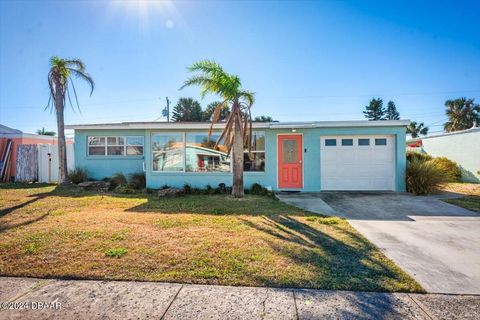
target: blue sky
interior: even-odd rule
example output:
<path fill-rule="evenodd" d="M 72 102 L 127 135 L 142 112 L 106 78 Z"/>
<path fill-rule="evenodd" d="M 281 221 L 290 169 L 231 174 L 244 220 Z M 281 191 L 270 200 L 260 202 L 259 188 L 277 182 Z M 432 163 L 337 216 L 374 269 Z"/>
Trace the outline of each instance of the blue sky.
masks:
<path fill-rule="evenodd" d="M 480 31 L 478 23 L 480 4 L 476 1 L 318 1 L 311 2 L 263 1 L 197 1 L 175 2 L 122 1 L 1 1 L 0 6 L 0 123 L 29 132 L 42 127 L 56 131 L 55 115 L 43 110 L 48 98 L 47 74 L 51 55 L 82 58 L 96 82 L 95 91 L 90 98 L 86 85 L 76 82 L 83 114 L 66 111 L 66 123 L 83 123 L 154 120 L 159 117 L 167 95 L 174 103 L 181 96 L 199 97 L 198 88 L 177 90 L 188 76 L 187 66 L 200 59 L 215 59 L 228 71 L 239 75 L 245 88 L 257 93 L 257 101 L 253 108 L 253 115 L 270 115 L 279 121 L 354 120 L 363 118 L 363 108 L 373 96 L 395 101 L 402 117 L 425 122 L 434 131 L 440 130 L 445 119 L 443 103 L 446 99 L 464 96 L 480 100 Z M 215 97 L 208 97 L 201 103 L 205 105 Z"/>

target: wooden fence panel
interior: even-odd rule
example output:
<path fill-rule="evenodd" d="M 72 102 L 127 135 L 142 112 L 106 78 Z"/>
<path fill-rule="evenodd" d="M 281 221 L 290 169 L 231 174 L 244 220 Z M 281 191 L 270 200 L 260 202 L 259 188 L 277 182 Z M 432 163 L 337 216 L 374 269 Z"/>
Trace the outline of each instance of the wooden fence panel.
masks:
<path fill-rule="evenodd" d="M 27 144 L 23 145 L 17 145 L 16 172 L 15 181 L 24 182 L 38 181 L 38 146 L 33 144 Z"/>

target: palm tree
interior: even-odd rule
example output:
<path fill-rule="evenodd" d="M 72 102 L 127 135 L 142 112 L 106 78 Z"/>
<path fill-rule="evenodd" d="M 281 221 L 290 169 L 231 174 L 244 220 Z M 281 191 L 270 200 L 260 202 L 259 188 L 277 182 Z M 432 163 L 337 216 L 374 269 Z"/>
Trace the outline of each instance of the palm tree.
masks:
<path fill-rule="evenodd" d="M 202 121 L 202 111 L 200 103 L 192 98 L 180 98 L 174 108 L 172 116 L 172 120 L 176 122 L 186 122 L 188 121 L 193 122 L 197 122 Z"/>
<path fill-rule="evenodd" d="M 454 100 L 447 100 L 445 103 L 446 109 L 446 113 L 448 120 L 444 125 L 445 131 L 450 132 L 468 129 L 472 127 L 477 125 L 480 121 L 480 105 L 474 103 L 474 99 L 459 98 Z"/>
<path fill-rule="evenodd" d="M 210 137 L 214 124 L 220 121 L 220 117 L 222 110 L 225 106 L 229 106 L 231 111 L 226 120 L 224 128 L 216 143 L 216 146 L 224 139 L 227 149 L 227 155 L 232 151 L 233 163 L 233 176 L 232 195 L 237 198 L 244 196 L 243 175 L 244 146 L 247 145 L 250 152 L 251 144 L 252 125 L 250 109 L 254 102 L 254 93 L 241 88 L 241 82 L 239 77 L 225 72 L 221 66 L 214 61 L 204 60 L 195 63 L 187 69 L 191 72 L 198 72 L 184 82 L 183 86 L 180 89 L 193 85 L 200 85 L 202 98 L 209 93 L 216 94 L 221 97 L 222 101 L 216 107 L 213 114 L 209 132 Z"/>
<path fill-rule="evenodd" d="M 42 129 L 39 129 L 35 132 L 39 135 L 54 136 L 55 136 L 56 133 L 53 131 L 48 131 L 44 129 L 46 128 L 42 127 Z"/>
<path fill-rule="evenodd" d="M 57 121 L 59 156 L 59 183 L 64 184 L 68 182 L 68 177 L 66 155 L 66 145 L 64 127 L 64 110 L 66 97 L 73 110 L 75 110 L 72 101 L 69 86 L 71 84 L 77 108 L 80 111 L 77 95 L 74 84 L 71 77 L 72 75 L 89 83 L 91 89 L 90 96 L 93 92 L 94 88 L 94 81 L 86 71 L 84 63 L 78 59 L 64 59 L 54 56 L 50 60 L 50 69 L 48 75 L 48 82 L 50 90 L 50 95 L 49 100 L 45 109 L 49 107 L 55 109 Z"/>
<path fill-rule="evenodd" d="M 424 123 L 418 123 L 414 121 L 411 121 L 407 128 L 407 133 L 411 134 L 412 139 L 413 138 L 417 138 L 420 135 L 426 135 L 428 132 L 429 128 L 424 126 Z"/>

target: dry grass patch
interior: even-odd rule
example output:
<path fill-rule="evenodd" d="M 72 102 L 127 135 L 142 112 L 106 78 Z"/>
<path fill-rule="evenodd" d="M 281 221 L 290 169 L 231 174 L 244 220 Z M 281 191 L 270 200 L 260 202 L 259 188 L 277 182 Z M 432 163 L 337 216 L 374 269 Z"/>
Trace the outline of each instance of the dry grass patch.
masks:
<path fill-rule="evenodd" d="M 71 278 L 163 281 L 233 285 L 267 286 L 378 291 L 423 291 L 419 285 L 342 219 L 315 215 L 287 205 L 269 197 L 249 196 L 239 200 L 224 195 L 202 195 L 160 200 L 153 196 L 141 194 L 129 195 L 101 195 L 72 188 L 65 188 L 48 185 L 33 185 L 3 184 L 0 188 L 0 274 L 6 276 L 25 276 Z"/>

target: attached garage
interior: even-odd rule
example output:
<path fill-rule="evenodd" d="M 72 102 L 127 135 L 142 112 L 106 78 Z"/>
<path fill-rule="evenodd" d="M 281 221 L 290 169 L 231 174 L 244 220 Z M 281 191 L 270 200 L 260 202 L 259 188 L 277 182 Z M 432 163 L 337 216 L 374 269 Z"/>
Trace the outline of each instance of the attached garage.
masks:
<path fill-rule="evenodd" d="M 395 141 L 394 136 L 388 135 L 363 135 L 345 136 L 322 136 L 320 139 L 320 164 L 321 190 L 363 190 L 367 191 L 388 190 L 395 190 Z"/>

